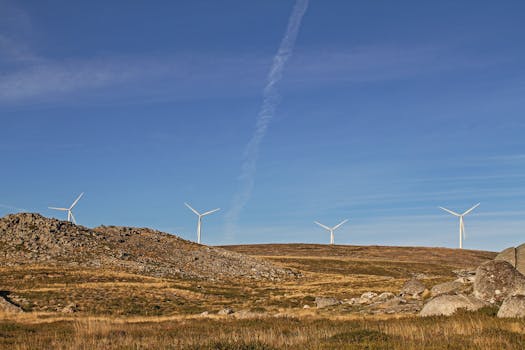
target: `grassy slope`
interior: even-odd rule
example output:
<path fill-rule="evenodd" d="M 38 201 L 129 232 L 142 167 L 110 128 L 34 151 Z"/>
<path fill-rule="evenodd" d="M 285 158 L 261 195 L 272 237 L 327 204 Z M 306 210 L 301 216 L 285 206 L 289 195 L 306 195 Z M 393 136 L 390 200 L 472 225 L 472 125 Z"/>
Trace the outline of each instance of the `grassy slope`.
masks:
<path fill-rule="evenodd" d="M 162 279 L 106 270 L 86 269 L 61 269 L 39 266 L 12 269 L 0 268 L 1 289 L 22 298 L 21 305 L 32 312 L 17 316 L 0 314 L 0 348 L 20 348 L 106 349 L 135 348 L 132 344 L 142 344 L 141 348 L 168 348 L 261 349 L 282 348 L 286 344 L 292 349 L 465 349 L 472 348 L 495 349 L 516 349 L 525 347 L 525 324 L 522 320 L 497 320 L 489 310 L 472 314 L 460 314 L 451 318 L 432 318 L 427 320 L 411 317 L 355 315 L 342 308 L 322 310 L 302 309 L 303 304 L 312 305 L 313 298 L 318 295 L 348 298 L 366 291 L 398 291 L 404 281 L 414 273 L 424 273 L 429 277 L 423 281 L 429 285 L 454 278 L 451 270 L 476 267 L 479 263 L 494 257 L 494 253 L 488 252 L 434 248 L 371 247 L 308 245 L 286 245 L 231 246 L 225 248 L 270 260 L 277 264 L 302 270 L 304 276 L 301 280 L 276 283 L 233 280 L 220 282 Z M 226 306 L 264 314 L 261 320 L 195 316 L 203 310 L 216 311 Z M 72 302 L 77 304 L 78 313 L 64 314 L 54 311 Z M 275 314 L 285 315 L 275 319 Z"/>

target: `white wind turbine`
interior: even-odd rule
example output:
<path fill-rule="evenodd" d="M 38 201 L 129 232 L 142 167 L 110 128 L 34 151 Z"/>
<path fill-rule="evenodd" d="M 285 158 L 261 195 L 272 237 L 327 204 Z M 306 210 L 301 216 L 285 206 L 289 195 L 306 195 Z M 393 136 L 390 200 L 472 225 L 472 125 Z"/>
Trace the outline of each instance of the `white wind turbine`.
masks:
<path fill-rule="evenodd" d="M 188 208 L 198 216 L 197 231 L 197 241 L 200 245 L 201 241 L 201 225 L 202 217 L 213 213 L 221 209 L 219 208 L 217 208 L 213 210 L 211 210 L 202 214 L 201 214 L 196 210 L 189 205 L 188 203 L 184 203 Z"/>
<path fill-rule="evenodd" d="M 334 231 L 348 221 L 348 219 L 346 219 L 344 220 L 335 226 L 333 227 L 329 227 L 320 223 L 316 221 L 314 221 L 314 223 L 327 230 L 330 232 L 330 244 L 333 245 L 334 243 Z"/>
<path fill-rule="evenodd" d="M 62 211 L 66 211 L 68 212 L 67 221 L 71 222 L 72 220 L 75 225 L 76 223 L 76 221 L 74 216 L 72 210 L 73 209 L 84 194 L 85 193 L 81 193 L 69 208 L 63 208 L 51 207 L 47 207 L 50 209 Z"/>
<path fill-rule="evenodd" d="M 480 203 L 478 203 L 463 213 L 461 214 L 452 211 L 448 209 L 443 207 L 438 207 L 441 209 L 457 217 L 459 217 L 459 248 L 462 249 L 462 244 L 465 237 L 464 216 L 468 214 L 480 205 Z"/>

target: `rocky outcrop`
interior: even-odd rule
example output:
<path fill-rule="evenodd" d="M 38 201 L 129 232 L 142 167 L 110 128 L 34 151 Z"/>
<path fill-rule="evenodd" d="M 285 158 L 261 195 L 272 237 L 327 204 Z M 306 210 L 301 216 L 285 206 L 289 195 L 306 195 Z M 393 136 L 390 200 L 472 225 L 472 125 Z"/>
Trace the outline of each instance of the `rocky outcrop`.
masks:
<path fill-rule="evenodd" d="M 518 270 L 520 273 L 525 274 L 525 243 L 517 247 L 511 247 L 506 249 L 501 252 L 496 256 L 495 260 L 502 261 L 506 261 Z"/>
<path fill-rule="evenodd" d="M 426 289 L 425 285 L 420 281 L 417 279 L 411 279 L 406 282 L 403 286 L 400 292 L 401 297 L 402 296 L 410 296 L 416 298 L 420 296 Z"/>
<path fill-rule="evenodd" d="M 516 249 L 515 247 L 511 247 L 506 249 L 501 252 L 496 256 L 495 260 L 502 261 L 506 261 L 510 263 L 513 267 L 516 267 Z"/>
<path fill-rule="evenodd" d="M 0 245 L 2 249 L 0 256 L 0 265 L 11 266 L 27 264 L 66 265 L 108 268 L 157 277 L 169 277 L 222 280 L 230 278 L 242 278 L 258 280 L 272 280 L 276 281 L 288 278 L 296 278 L 298 274 L 289 269 L 279 268 L 267 261 L 218 248 L 205 246 L 188 241 L 173 235 L 145 228 L 138 228 L 103 226 L 92 229 L 59 220 L 46 218 L 38 214 L 24 213 L 5 216 L 0 219 Z"/>
<path fill-rule="evenodd" d="M 474 283 L 474 288 L 473 295 L 477 298 L 493 304 L 495 303 L 499 304 L 507 297 L 514 294 L 525 294 L 525 276 L 516 270 L 511 264 L 506 261 L 499 260 L 495 260 L 481 264 L 476 271 L 476 277 Z"/>
<path fill-rule="evenodd" d="M 497 317 L 504 318 L 521 318 L 525 317 L 525 295 L 513 295 L 515 296 L 510 296 L 505 299 L 502 304 L 497 314 Z"/>
<path fill-rule="evenodd" d="M 455 313 L 459 309 L 465 309 L 469 311 L 475 311 L 481 308 L 487 304 L 481 300 L 477 299 L 472 296 L 458 295 L 441 295 L 431 300 L 426 304 L 424 306 L 420 313 L 420 316 L 438 316 L 440 315 L 449 316 Z"/>

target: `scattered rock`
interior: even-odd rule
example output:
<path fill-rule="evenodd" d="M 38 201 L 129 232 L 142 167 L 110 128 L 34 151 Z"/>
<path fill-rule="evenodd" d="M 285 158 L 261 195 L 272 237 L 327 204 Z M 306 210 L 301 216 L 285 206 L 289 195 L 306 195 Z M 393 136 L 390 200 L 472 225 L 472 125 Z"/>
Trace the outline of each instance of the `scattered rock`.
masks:
<path fill-rule="evenodd" d="M 207 316 L 209 315 L 209 312 L 207 311 L 205 311 L 201 313 L 200 312 L 199 316 L 204 316 L 202 317 Z"/>
<path fill-rule="evenodd" d="M 417 279 L 409 279 L 404 285 L 401 290 L 400 295 L 403 296 L 411 296 L 415 298 L 419 297 L 425 290 L 426 288 L 424 284 L 420 281 Z"/>
<path fill-rule="evenodd" d="M 525 276 L 520 273 L 508 262 L 500 260 L 495 260 L 483 263 L 478 267 L 474 284 L 474 296 L 479 299 L 492 303 L 500 303 L 508 296 L 514 294 L 525 294 Z"/>
<path fill-rule="evenodd" d="M 78 310 L 78 306 L 74 303 L 71 303 L 69 304 L 60 310 L 63 313 L 74 313 Z"/>
<path fill-rule="evenodd" d="M 10 313 L 20 313 L 24 311 L 18 306 L 12 303 L 0 296 L 0 310 L 1 312 Z"/>
<path fill-rule="evenodd" d="M 376 296 L 377 298 L 377 293 L 373 292 L 366 292 L 362 294 L 360 298 L 362 299 L 366 299 L 371 300 L 375 298 Z"/>
<path fill-rule="evenodd" d="M 504 318 L 521 318 L 525 317 L 525 295 L 513 295 L 515 296 L 510 296 L 505 299 L 502 304 L 497 314 L 497 317 Z"/>
<path fill-rule="evenodd" d="M 234 310 L 231 308 L 225 308 L 221 310 L 218 313 L 218 315 L 229 315 L 234 313 Z"/>
<path fill-rule="evenodd" d="M 395 297 L 395 296 L 393 293 L 389 292 L 384 292 L 375 297 L 374 300 L 376 302 L 382 302 L 386 301 Z"/>
<path fill-rule="evenodd" d="M 459 295 L 441 295 L 431 300 L 426 304 L 423 307 L 419 315 L 424 317 L 429 316 L 438 316 L 440 315 L 449 316 L 456 312 L 459 309 L 466 309 L 470 311 L 476 311 L 487 304 L 481 300 L 475 298 L 471 296 Z"/>
<path fill-rule="evenodd" d="M 303 306 L 303 309 L 309 309 L 310 307 L 310 306 L 306 304 L 306 305 Z"/>
<path fill-rule="evenodd" d="M 317 308 L 322 308 L 330 306 L 337 305 L 341 304 L 341 300 L 340 302 L 338 299 L 330 297 L 317 297 L 316 296 L 315 301 Z"/>

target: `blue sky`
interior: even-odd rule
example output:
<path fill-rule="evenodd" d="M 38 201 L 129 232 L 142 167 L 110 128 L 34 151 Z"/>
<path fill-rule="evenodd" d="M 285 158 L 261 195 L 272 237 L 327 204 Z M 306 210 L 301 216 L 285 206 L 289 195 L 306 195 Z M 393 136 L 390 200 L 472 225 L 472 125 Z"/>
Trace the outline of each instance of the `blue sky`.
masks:
<path fill-rule="evenodd" d="M 523 242 L 525 226 L 525 80 L 524 3 L 520 1 L 444 1 L 429 3 L 418 1 L 310 1 L 294 49 L 277 87 L 280 100 L 258 152 L 254 186 L 232 232 L 226 223 L 225 213 L 232 208 L 247 145 L 254 133 L 268 73 L 287 27 L 295 0 L 242 1 L 135 1 L 89 2 L 0 0 L 0 153 L 3 159 L 0 174 L 0 215 L 23 210 L 64 218 L 46 206 L 67 206 L 81 191 L 86 193 L 74 212 L 79 223 L 90 227 L 102 224 L 151 227 L 195 240 L 196 217 L 182 203 L 187 201 L 201 211 L 221 207 L 222 211 L 204 219 L 203 242 L 211 244 L 283 242 L 328 243 L 329 234 L 313 224 L 314 219 L 332 226 L 346 217 L 351 220 L 336 232 L 336 243 L 457 247 L 457 219 L 437 208 L 442 205 L 460 212 L 481 201 L 481 205 L 466 218 L 466 248 L 497 250 Z"/>

